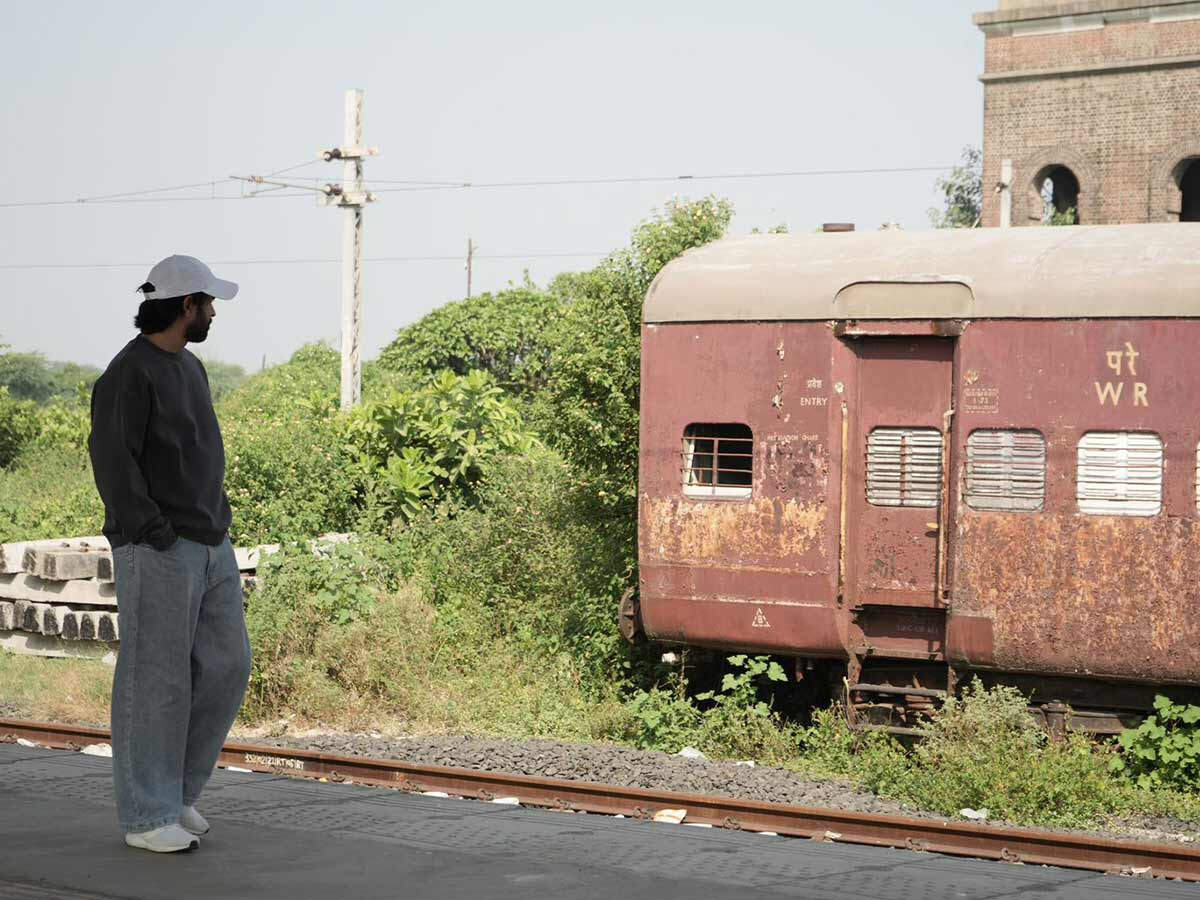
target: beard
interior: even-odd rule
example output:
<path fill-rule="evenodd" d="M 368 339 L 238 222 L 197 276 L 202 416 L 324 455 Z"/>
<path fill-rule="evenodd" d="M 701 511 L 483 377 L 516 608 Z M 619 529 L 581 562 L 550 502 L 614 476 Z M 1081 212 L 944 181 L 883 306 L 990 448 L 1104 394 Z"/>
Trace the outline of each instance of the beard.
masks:
<path fill-rule="evenodd" d="M 197 343 L 205 341 L 208 335 L 211 322 L 195 321 L 189 325 L 185 333 L 185 339 L 191 343 Z"/>

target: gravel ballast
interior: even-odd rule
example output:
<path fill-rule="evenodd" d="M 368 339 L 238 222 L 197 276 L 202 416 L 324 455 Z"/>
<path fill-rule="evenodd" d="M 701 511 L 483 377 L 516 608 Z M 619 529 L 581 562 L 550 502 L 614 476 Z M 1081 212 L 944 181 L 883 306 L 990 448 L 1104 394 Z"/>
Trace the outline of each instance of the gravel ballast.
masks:
<path fill-rule="evenodd" d="M 367 734 L 326 733 L 254 739 L 259 743 L 337 754 L 401 760 L 413 763 L 456 767 L 658 790 L 731 797 L 739 799 L 887 814 L 922 815 L 919 811 L 880 798 L 841 782 L 809 780 L 787 769 L 692 758 L 601 744 L 576 744 L 547 740 L 510 741 L 458 735 L 450 736 L 388 738 Z"/>
<path fill-rule="evenodd" d="M 732 797 L 738 799 L 803 806 L 944 820 L 945 816 L 880 798 L 844 781 L 810 779 L 788 769 L 693 758 L 602 744 L 579 744 L 548 740 L 502 740 L 459 735 L 404 737 L 387 737 L 374 733 L 306 732 L 280 736 L 247 733 L 236 739 L 290 748 L 479 770 L 483 770 L 666 791 Z M 1038 829 L 1055 832 L 1159 842 L 1194 842 L 1200 840 L 1200 827 L 1168 817 L 1140 816 L 1126 818 L 1099 830 Z M 1006 825 L 998 821 L 987 821 L 989 825 Z"/>

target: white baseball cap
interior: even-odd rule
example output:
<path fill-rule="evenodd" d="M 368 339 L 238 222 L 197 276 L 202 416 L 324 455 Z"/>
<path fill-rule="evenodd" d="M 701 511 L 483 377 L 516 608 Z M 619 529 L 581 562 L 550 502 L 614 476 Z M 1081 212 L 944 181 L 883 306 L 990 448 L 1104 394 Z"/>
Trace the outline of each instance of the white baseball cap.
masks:
<path fill-rule="evenodd" d="M 146 299 L 172 299 L 200 292 L 221 299 L 231 299 L 238 293 L 237 283 L 216 278 L 209 267 L 199 259 L 184 255 L 172 255 L 157 263 L 151 270 L 146 281 L 137 290 L 142 291 Z"/>

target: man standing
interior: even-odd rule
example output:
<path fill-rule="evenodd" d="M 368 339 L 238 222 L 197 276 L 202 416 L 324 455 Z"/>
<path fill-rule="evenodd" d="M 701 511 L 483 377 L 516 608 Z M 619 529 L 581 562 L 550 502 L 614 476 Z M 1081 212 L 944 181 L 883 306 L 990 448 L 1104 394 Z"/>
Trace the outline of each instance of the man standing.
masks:
<path fill-rule="evenodd" d="M 104 533 L 112 546 L 121 635 L 112 695 L 113 770 L 118 819 L 128 845 L 162 853 L 196 848 L 209 825 L 193 807 L 211 773 L 243 699 L 250 671 L 250 650 L 244 619 L 240 576 L 228 535 L 232 512 L 223 488 L 225 454 L 205 369 L 185 344 L 204 341 L 214 317 L 213 298 L 233 299 L 238 285 L 216 278 L 206 264 L 190 256 L 172 256 L 155 265 L 140 290 L 145 295 L 133 324 L 141 331 L 114 358 L 93 388 L 89 447 L 95 480 L 106 509 Z"/>

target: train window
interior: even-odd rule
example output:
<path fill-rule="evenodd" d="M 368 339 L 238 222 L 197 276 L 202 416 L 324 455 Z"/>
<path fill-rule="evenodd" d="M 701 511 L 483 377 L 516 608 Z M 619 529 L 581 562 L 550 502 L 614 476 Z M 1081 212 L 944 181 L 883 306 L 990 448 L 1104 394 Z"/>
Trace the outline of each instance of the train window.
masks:
<path fill-rule="evenodd" d="M 1159 514 L 1162 504 L 1163 452 L 1162 440 L 1157 434 L 1134 432 L 1096 432 L 1085 433 L 1079 440 L 1077 455 L 1077 498 L 1081 512 L 1102 515 L 1150 516 Z"/>
<path fill-rule="evenodd" d="M 686 427 L 683 439 L 683 488 L 685 495 L 695 497 L 744 498 L 751 496 L 753 477 L 753 436 L 750 428 L 742 424 L 712 424 L 694 423 Z"/>
<path fill-rule="evenodd" d="M 941 499 L 943 443 L 942 433 L 936 428 L 879 427 L 872 430 L 868 436 L 867 453 L 867 498 L 869 503 L 879 506 L 936 507 Z"/>
<path fill-rule="evenodd" d="M 968 506 L 975 509 L 1023 511 L 1038 510 L 1043 507 L 1045 494 L 1046 448 L 1044 435 L 1034 430 L 1001 430 L 979 429 L 968 435 L 965 500 Z"/>

